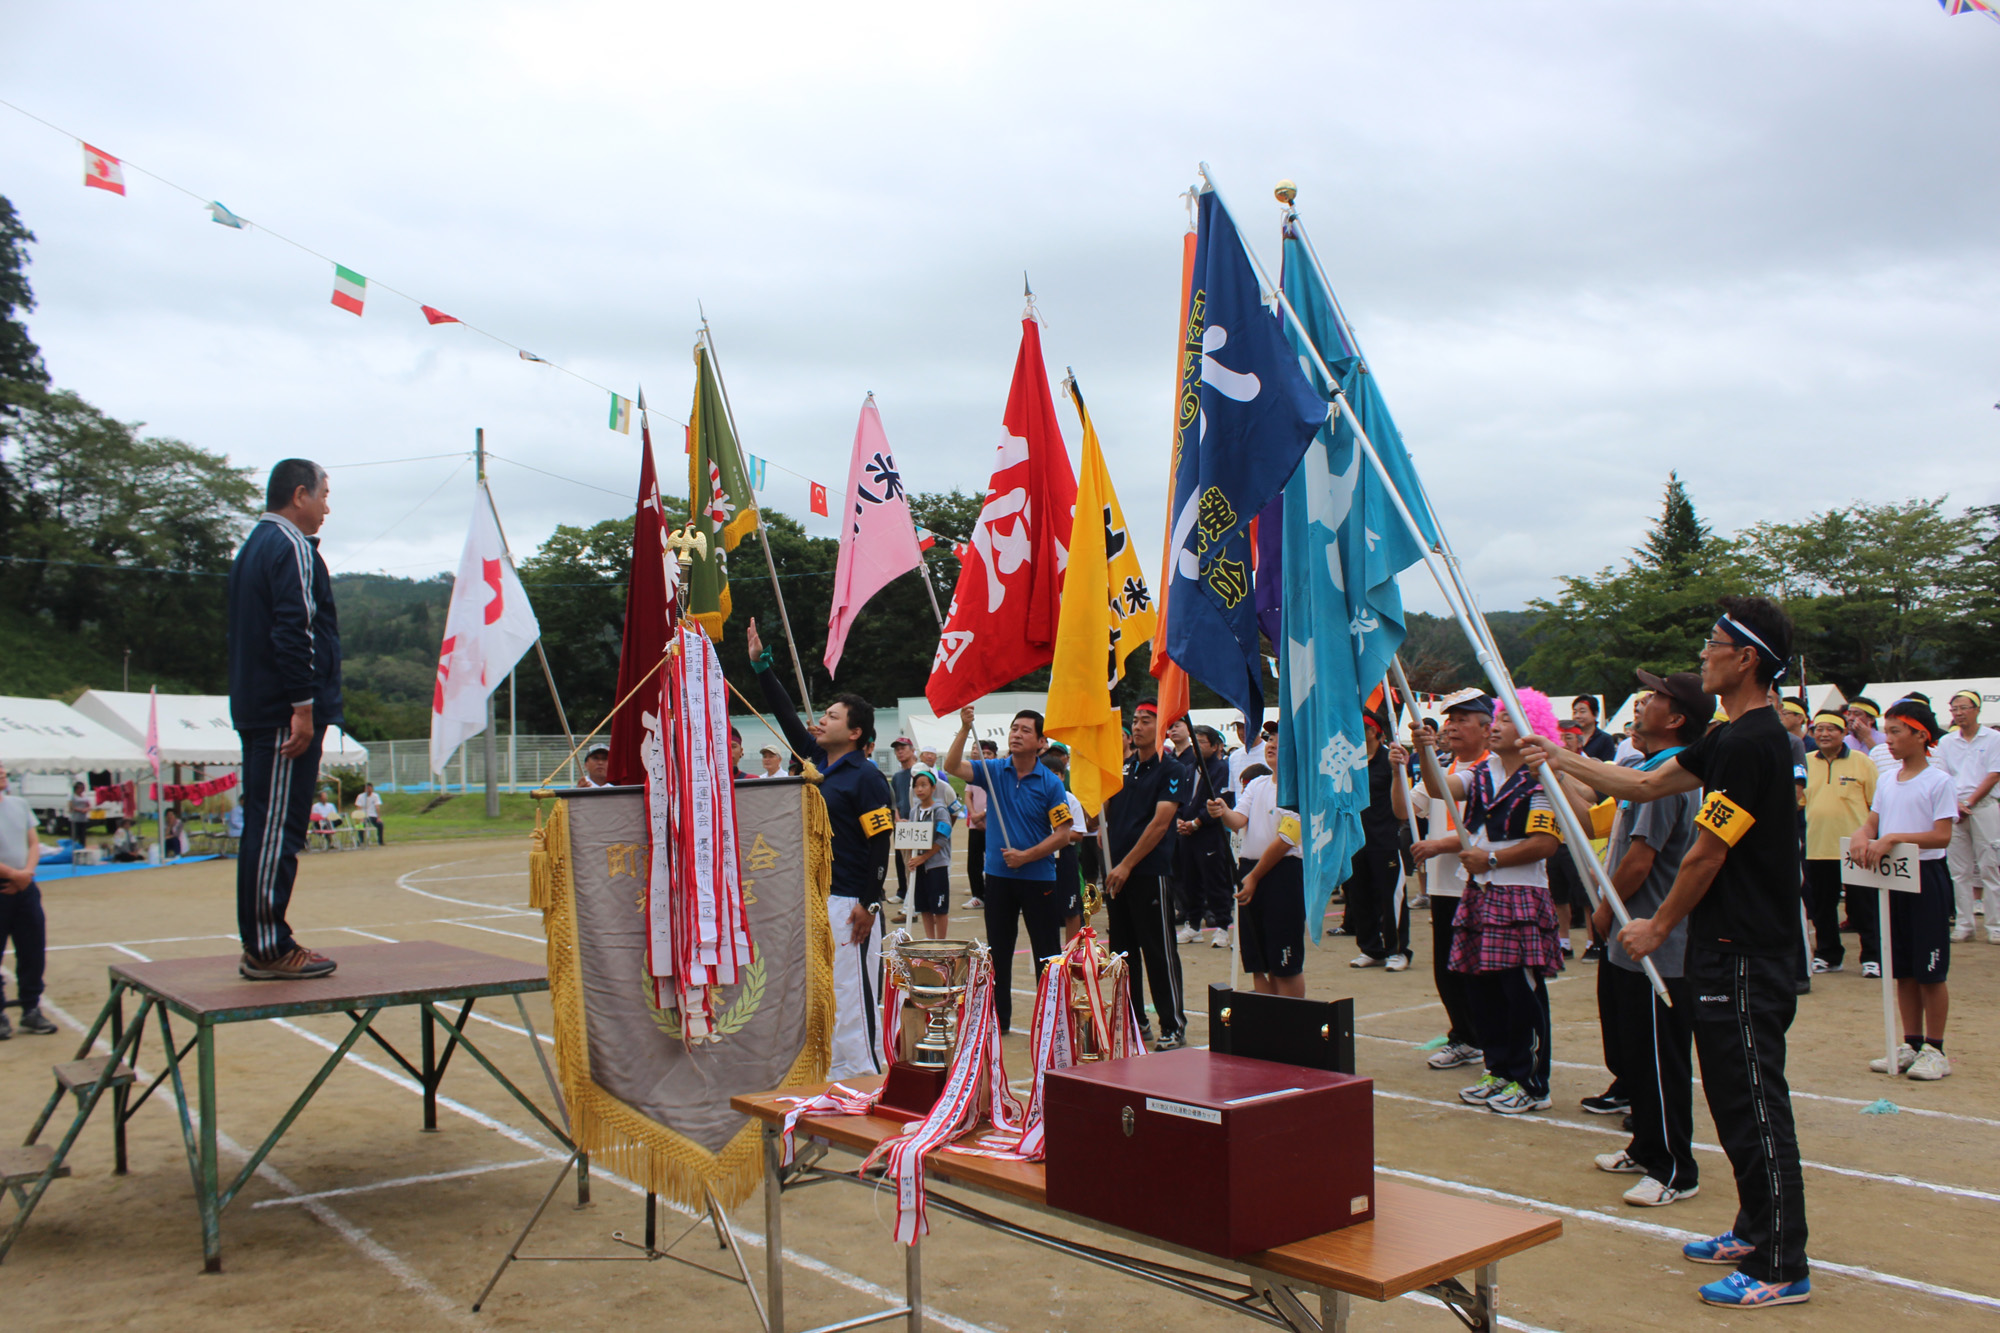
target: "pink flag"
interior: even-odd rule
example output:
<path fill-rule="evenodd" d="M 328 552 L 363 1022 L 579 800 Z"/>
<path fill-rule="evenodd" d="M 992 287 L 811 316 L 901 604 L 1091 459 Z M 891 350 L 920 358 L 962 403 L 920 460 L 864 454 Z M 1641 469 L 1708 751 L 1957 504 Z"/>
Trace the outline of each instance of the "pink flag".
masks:
<path fill-rule="evenodd" d="M 155 778 L 160 776 L 161 762 L 157 710 L 157 697 L 156 686 L 149 689 L 149 714 L 147 731 L 145 753 Z"/>
<path fill-rule="evenodd" d="M 842 533 L 823 664 L 832 676 L 844 651 L 845 640 L 862 607 L 886 584 L 902 574 L 921 568 L 923 562 L 905 491 L 871 393 L 860 411 L 847 486 L 850 508 Z"/>

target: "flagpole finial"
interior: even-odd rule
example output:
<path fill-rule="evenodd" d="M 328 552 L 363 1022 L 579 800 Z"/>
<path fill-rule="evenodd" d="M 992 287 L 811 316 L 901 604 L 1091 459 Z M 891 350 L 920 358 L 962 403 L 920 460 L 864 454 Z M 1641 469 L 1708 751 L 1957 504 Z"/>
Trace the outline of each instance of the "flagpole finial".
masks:
<path fill-rule="evenodd" d="M 1295 201 L 1298 191 L 1296 183 L 1289 179 L 1281 179 L 1277 184 L 1274 190 L 1274 195 L 1277 200 L 1288 207 Z"/>

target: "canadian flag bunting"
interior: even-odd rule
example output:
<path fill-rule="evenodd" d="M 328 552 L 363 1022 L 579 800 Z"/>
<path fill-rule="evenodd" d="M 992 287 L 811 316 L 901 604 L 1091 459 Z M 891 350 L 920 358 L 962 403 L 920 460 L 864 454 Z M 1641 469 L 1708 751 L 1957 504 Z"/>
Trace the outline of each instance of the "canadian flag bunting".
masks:
<path fill-rule="evenodd" d="M 85 172 L 84 184 L 88 187 L 102 189 L 124 197 L 126 193 L 120 160 L 84 142 L 83 149 Z"/>
<path fill-rule="evenodd" d="M 961 555 L 962 567 L 925 693 L 936 715 L 945 716 L 1051 661 L 1078 484 L 1057 422 L 1039 341 L 1039 325 L 1026 317 L 994 467 L 983 510 Z"/>
<path fill-rule="evenodd" d="M 499 683 L 540 636 L 538 623 L 506 552 L 489 497 L 480 490 L 451 596 L 434 689 L 430 757 L 432 771 L 439 774 L 460 745 L 487 726 L 487 701 Z"/>

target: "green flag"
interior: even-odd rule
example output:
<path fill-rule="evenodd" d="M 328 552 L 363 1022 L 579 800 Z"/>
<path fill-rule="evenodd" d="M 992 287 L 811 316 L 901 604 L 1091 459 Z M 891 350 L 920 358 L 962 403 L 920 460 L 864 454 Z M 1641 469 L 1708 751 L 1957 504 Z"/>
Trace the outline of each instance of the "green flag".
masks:
<path fill-rule="evenodd" d="M 698 343 L 695 349 L 697 380 L 689 422 L 690 508 L 695 528 L 707 539 L 705 553 L 695 558 L 689 570 L 689 612 L 718 643 L 731 610 L 727 559 L 747 534 L 757 529 L 759 515 L 725 405 L 720 381 L 705 346 Z"/>

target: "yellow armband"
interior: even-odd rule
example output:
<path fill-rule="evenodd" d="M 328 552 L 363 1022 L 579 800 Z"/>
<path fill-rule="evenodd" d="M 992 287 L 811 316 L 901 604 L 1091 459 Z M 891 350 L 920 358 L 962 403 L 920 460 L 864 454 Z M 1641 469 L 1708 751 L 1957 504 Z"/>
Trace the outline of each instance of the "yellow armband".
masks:
<path fill-rule="evenodd" d="M 1072 822 L 1073 815 L 1067 802 L 1051 807 L 1048 812 L 1048 816 L 1052 831 Z"/>
<path fill-rule="evenodd" d="M 1296 847 L 1301 845 L 1302 829 L 1300 819 L 1295 815 L 1284 815 L 1278 819 L 1277 830 L 1279 837 L 1292 846 Z"/>
<path fill-rule="evenodd" d="M 1530 811 L 1526 827 L 1526 835 L 1547 834 L 1554 836 L 1559 842 L 1563 842 L 1564 838 L 1560 825 L 1552 811 L 1542 810 Z"/>
<path fill-rule="evenodd" d="M 860 823 L 865 835 L 870 838 L 893 831 L 895 823 L 894 817 L 888 807 L 881 807 L 860 815 Z"/>
<path fill-rule="evenodd" d="M 1707 829 L 1732 848 L 1754 824 L 1755 819 L 1723 794 L 1715 792 L 1704 801 L 1693 821 L 1696 825 Z"/>

